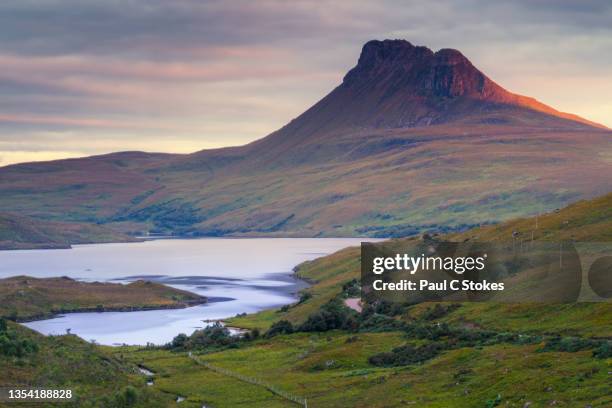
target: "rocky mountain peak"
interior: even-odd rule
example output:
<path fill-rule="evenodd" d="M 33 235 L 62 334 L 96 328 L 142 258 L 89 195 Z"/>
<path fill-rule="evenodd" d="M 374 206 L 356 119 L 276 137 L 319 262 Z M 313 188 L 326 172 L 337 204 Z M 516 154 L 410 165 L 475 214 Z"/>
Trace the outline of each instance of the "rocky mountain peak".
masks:
<path fill-rule="evenodd" d="M 385 86 L 398 91 L 406 92 L 410 95 L 425 97 L 448 97 L 469 96 L 477 98 L 486 98 L 493 97 L 503 91 L 476 68 L 472 64 L 461 52 L 453 49 L 442 49 L 436 52 L 426 47 L 413 45 L 409 42 L 404 40 L 387 40 L 381 41 L 376 40 L 368 42 L 364 45 L 357 64 L 344 78 L 343 85 L 352 88 L 361 88 L 368 86 L 368 82 L 376 82 L 377 86 Z"/>

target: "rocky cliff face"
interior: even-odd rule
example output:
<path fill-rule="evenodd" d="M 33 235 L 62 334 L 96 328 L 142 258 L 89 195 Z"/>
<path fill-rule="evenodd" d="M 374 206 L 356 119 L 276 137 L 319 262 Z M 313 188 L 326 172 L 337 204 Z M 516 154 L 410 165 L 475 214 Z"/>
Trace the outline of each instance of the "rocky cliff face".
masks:
<path fill-rule="evenodd" d="M 368 82 L 384 83 L 384 87 L 393 93 L 397 92 L 402 93 L 404 97 L 428 97 L 433 98 L 470 97 L 482 99 L 495 98 L 496 94 L 504 91 L 473 66 L 470 61 L 457 50 L 449 49 L 443 49 L 435 53 L 427 47 L 414 46 L 409 42 L 401 40 L 387 40 L 383 41 L 371 41 L 365 44 L 357 65 L 344 77 L 343 86 L 350 88 L 365 86 Z"/>

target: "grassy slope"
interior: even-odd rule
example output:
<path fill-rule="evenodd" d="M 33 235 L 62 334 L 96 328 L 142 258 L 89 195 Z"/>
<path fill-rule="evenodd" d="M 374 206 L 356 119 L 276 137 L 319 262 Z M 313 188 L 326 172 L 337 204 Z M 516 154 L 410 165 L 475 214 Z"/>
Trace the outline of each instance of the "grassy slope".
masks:
<path fill-rule="evenodd" d="M 134 407 L 160 407 L 168 405 L 174 396 L 160 393 L 156 390 L 146 389 L 145 379 L 137 373 L 135 366 L 122 360 L 121 355 L 112 353 L 82 340 L 75 335 L 57 336 L 43 336 L 20 325 L 8 321 L 8 329 L 17 335 L 20 340 L 29 339 L 38 346 L 38 351 L 22 357 L 5 356 L 0 351 L 0 387 L 32 385 L 38 387 L 57 389 L 72 389 L 78 399 L 69 404 L 56 404 L 57 406 L 102 407 L 107 408 L 117 406 L 102 399 L 107 396 L 112 402 L 116 393 L 129 384 L 134 386 L 139 394 L 139 400 Z M 29 405 L 21 403 L 17 405 L 21 407 L 30 406 L 36 407 L 53 405 L 37 403 Z"/>
<path fill-rule="evenodd" d="M 122 157 L 118 154 L 71 160 L 11 166 L 0 169 L 0 206 L 3 210 L 58 220 L 107 223 L 110 227 L 127 232 L 151 230 L 209 234 L 305 236 L 407 235 L 424 228 L 472 225 L 487 221 L 499 221 L 553 209 L 583 197 L 591 197 L 607 191 L 612 160 L 612 140 L 609 132 L 598 130 L 552 129 L 542 127 L 461 124 L 414 128 L 356 130 L 306 140 L 271 157 L 265 149 L 246 152 L 247 147 L 202 152 L 184 156 Z"/>
<path fill-rule="evenodd" d="M 554 305 L 524 305 L 473 303 L 468 303 L 445 318 L 450 321 L 463 321 L 503 330 L 520 328 L 527 331 L 561 332 L 594 336 L 612 336 L 612 307 L 609 303 Z M 230 319 L 232 325 L 250 328 L 267 328 L 276 320 L 287 319 L 295 323 L 303 321 L 313 311 L 339 293 L 342 284 L 353 278 L 359 278 L 359 248 L 348 248 L 331 255 L 301 264 L 298 268 L 298 275 L 314 283 L 312 287 L 307 290 L 313 294 L 312 298 L 303 303 L 291 307 L 287 312 L 267 311 L 252 315 Z M 612 193 L 596 199 L 581 201 L 555 212 L 545 214 L 538 216 L 538 228 L 534 234 L 535 240 L 552 240 L 573 238 L 585 241 L 612 241 Z M 513 220 L 499 225 L 482 227 L 459 234 L 448 235 L 448 239 L 460 241 L 477 238 L 482 241 L 493 240 L 512 240 L 512 231 L 522 231 L 524 235 L 531 237 L 531 230 L 535 228 L 535 217 Z M 430 305 L 422 304 L 412 308 L 411 313 L 416 314 Z"/>
<path fill-rule="evenodd" d="M 0 279 L 0 316 L 10 317 L 14 319 L 23 320 L 45 317 L 58 313 L 79 311 L 122 310 L 183 307 L 190 304 L 205 302 L 205 298 L 191 293 L 152 282 L 138 281 L 126 285 L 111 283 L 103 283 L 97 282 L 91 283 L 75 281 L 69 278 L 47 278 L 41 279 L 22 276 Z"/>
<path fill-rule="evenodd" d="M 392 235 L 405 236 L 428 226 L 456 227 L 519 217 L 565 205 L 581 197 L 597 195 L 606 191 L 610 181 L 602 179 L 600 172 L 609 171 L 612 145 L 609 134 L 573 135 L 536 129 L 527 130 L 509 127 L 455 127 L 433 126 L 429 128 L 388 131 L 368 131 L 363 134 L 335 135 L 331 147 L 324 141 L 300 147 L 316 161 L 293 168 L 283 168 L 251 173 L 247 168 L 227 179 L 215 178 L 206 183 L 205 193 L 197 202 L 197 207 L 220 209 L 211 216 L 204 210 L 205 220 L 196 226 L 199 231 L 224 230 L 240 234 L 250 231 L 263 234 L 274 224 L 282 226 L 266 233 L 282 234 L 292 233 L 310 236 L 325 235 Z M 315 162 L 327 153 L 331 156 L 322 163 Z M 545 161 L 541 156 L 541 151 L 548 151 Z"/>
<path fill-rule="evenodd" d="M 216 366 L 260 379 L 290 393 L 307 398 L 311 407 L 394 407 L 405 406 L 448 407 L 485 407 L 487 402 L 501 395 L 503 406 L 522 407 L 529 401 L 534 406 L 546 406 L 555 400 L 559 406 L 584 406 L 603 407 L 612 402 L 608 392 L 609 378 L 607 362 L 590 358 L 590 352 L 572 353 L 537 353 L 538 346 L 521 346 L 499 345 L 482 348 L 452 350 L 421 365 L 398 368 L 376 368 L 367 363 L 368 357 L 380 351 L 386 351 L 406 342 L 400 333 L 370 333 L 354 335 L 338 332 L 316 334 L 297 334 L 259 341 L 249 347 L 203 355 L 199 358 Z M 135 362 L 143 362 L 161 375 L 157 385 L 164 392 L 186 396 L 185 407 L 199 407 L 204 403 L 216 407 L 287 407 L 294 406 L 267 392 L 264 388 L 246 384 L 232 378 L 217 374 L 195 364 L 185 354 L 160 351 L 142 351 L 129 354 L 127 358 Z"/>
<path fill-rule="evenodd" d="M 92 224 L 51 221 L 45 221 L 12 213 L 0 213 L 0 249 L 23 249 L 46 248 L 69 248 L 71 244 L 79 244 L 95 242 L 127 242 L 136 241 L 136 239 L 114 231 L 108 228 Z"/>
<path fill-rule="evenodd" d="M 515 230 L 523 235 L 526 239 L 530 239 L 533 230 L 535 240 L 569 240 L 597 242 L 612 242 L 612 193 L 592 200 L 583 200 L 566 207 L 561 210 L 543 214 L 537 217 L 517 219 L 501 224 L 487 226 L 470 230 L 462 233 L 448 235 L 449 240 L 462 241 L 468 239 L 475 239 L 486 242 L 504 240 L 512 240 L 512 234 Z"/>

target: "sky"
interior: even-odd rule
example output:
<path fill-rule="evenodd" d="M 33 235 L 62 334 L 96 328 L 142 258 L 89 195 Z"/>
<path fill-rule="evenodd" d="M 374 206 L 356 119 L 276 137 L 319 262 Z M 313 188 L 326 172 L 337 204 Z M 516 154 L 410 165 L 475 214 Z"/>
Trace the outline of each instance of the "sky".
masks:
<path fill-rule="evenodd" d="M 264 136 L 289 122 L 340 84 L 345 73 L 356 64 L 362 45 L 370 39 L 400 38 L 432 49 L 457 48 L 489 77 L 510 91 L 532 96 L 560 110 L 570 112 L 612 127 L 612 2 L 605 0 L 495 2 L 490 0 L 422 1 L 296 1 L 104 0 L 4 0 L 0 2 L 0 166 L 18 162 L 82 156 L 128 150 L 186 153 L 208 148 L 244 144 Z"/>

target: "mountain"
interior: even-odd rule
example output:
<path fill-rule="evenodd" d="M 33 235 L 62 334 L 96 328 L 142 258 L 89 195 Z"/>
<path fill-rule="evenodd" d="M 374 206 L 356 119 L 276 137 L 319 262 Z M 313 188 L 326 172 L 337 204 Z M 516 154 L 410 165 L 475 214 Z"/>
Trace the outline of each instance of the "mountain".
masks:
<path fill-rule="evenodd" d="M 13 213 L 0 212 L 0 250 L 15 249 L 49 249 L 70 248 L 70 244 L 79 244 L 109 242 L 133 242 L 137 239 L 102 226 L 86 223 L 52 221 L 42 220 Z"/>
<path fill-rule="evenodd" d="M 427 229 L 448 231 L 553 209 L 580 199 L 603 194 L 612 190 L 612 131 L 575 115 L 562 113 L 531 98 L 510 93 L 483 74 L 457 50 L 443 49 L 436 52 L 398 39 L 365 43 L 357 65 L 347 73 L 341 84 L 316 104 L 276 132 L 244 146 L 200 151 L 186 156 L 130 152 L 50 162 L 18 164 L 0 169 L 0 207 L 7 211 L 50 220 L 99 223 L 124 233 L 156 232 L 195 235 L 267 235 L 288 236 L 407 235 Z"/>
<path fill-rule="evenodd" d="M 369 41 L 364 46 L 357 65 L 344 78 L 343 83 L 310 109 L 275 134 L 264 140 L 271 144 L 315 138 L 329 137 L 338 132 L 363 129 L 390 129 L 437 125 L 451 123 L 540 125 L 547 123 L 553 126 L 579 127 L 584 124 L 601 128 L 604 127 L 574 115 L 559 112 L 531 98 L 510 93 L 498 85 L 472 65 L 470 61 L 457 50 L 445 49 L 434 52 L 427 47 L 415 46 L 406 41 L 399 40 Z M 263 145 L 263 141 L 253 146 Z"/>
<path fill-rule="evenodd" d="M 276 165 L 283 162 L 293 167 L 296 162 L 313 161 L 313 156 L 322 160 L 337 159 L 344 151 L 333 143 L 345 135 L 354 136 L 359 133 L 395 129 L 406 129 L 448 124 L 456 126 L 505 125 L 565 128 L 574 130 L 605 127 L 574 115 L 560 112 L 531 98 L 511 93 L 502 88 L 473 66 L 470 61 L 457 50 L 445 49 L 434 52 L 427 47 L 415 46 L 402 39 L 366 42 L 356 66 L 348 72 L 339 86 L 312 107 L 278 131 L 243 148 L 215 151 L 203 151 L 198 155 L 210 160 L 212 154 L 220 164 L 247 157 L 250 165 L 266 163 Z M 322 144 L 333 149 L 321 156 Z"/>

